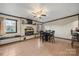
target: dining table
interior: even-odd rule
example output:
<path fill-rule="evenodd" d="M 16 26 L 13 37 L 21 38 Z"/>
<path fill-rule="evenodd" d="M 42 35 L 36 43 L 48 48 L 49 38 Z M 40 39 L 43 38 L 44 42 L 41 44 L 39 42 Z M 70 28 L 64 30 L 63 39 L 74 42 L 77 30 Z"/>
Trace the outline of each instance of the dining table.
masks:
<path fill-rule="evenodd" d="M 43 35 L 45 41 L 48 41 L 50 36 L 50 33 L 48 32 L 44 32 Z"/>
<path fill-rule="evenodd" d="M 43 40 L 48 41 L 50 40 L 51 36 L 54 36 L 53 30 L 52 32 L 43 32 Z"/>

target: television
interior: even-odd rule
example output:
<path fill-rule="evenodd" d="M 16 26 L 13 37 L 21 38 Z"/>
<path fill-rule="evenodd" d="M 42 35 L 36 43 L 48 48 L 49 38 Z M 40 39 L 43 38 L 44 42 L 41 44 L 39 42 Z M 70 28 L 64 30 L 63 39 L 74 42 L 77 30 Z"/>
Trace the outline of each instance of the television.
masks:
<path fill-rule="evenodd" d="M 27 19 L 27 24 L 33 24 L 33 21 L 31 19 Z"/>

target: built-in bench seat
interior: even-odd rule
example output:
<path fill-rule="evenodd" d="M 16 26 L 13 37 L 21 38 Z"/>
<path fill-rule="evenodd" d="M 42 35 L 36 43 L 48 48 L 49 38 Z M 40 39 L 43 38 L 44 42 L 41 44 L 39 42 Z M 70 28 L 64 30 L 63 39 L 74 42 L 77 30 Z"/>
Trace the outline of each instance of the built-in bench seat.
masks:
<path fill-rule="evenodd" d="M 18 35 L 7 37 L 0 37 L 0 45 L 9 43 L 19 41 L 24 40 L 31 39 L 35 37 L 36 37 L 37 34 L 33 34 L 35 35 L 28 35 L 30 36 L 22 35 L 24 36 Z"/>
<path fill-rule="evenodd" d="M 5 37 L 1 37 L 0 40 L 0 45 L 9 43 L 19 41 L 21 40 L 21 35 L 15 35 L 17 36 Z"/>
<path fill-rule="evenodd" d="M 13 38 L 17 38 L 22 36 L 20 35 L 15 35 L 17 36 L 5 37 L 1 37 L 0 40 L 10 39 Z"/>

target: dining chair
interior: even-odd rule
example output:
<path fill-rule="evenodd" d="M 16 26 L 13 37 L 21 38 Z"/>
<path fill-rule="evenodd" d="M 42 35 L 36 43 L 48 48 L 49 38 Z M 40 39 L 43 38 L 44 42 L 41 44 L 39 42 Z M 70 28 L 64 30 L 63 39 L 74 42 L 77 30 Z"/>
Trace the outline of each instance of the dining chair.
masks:
<path fill-rule="evenodd" d="M 72 40 L 71 38 L 71 43 L 72 49 L 76 42 L 77 43 L 78 43 L 77 38 L 78 40 L 77 35 L 79 34 L 75 33 L 75 31 L 71 30 Z"/>
<path fill-rule="evenodd" d="M 50 41 L 51 41 L 55 43 L 55 35 L 54 37 L 55 31 L 53 31 L 50 33 L 49 40 Z"/>
<path fill-rule="evenodd" d="M 40 31 L 40 39 L 43 43 L 45 41 L 44 32 L 45 31 Z"/>

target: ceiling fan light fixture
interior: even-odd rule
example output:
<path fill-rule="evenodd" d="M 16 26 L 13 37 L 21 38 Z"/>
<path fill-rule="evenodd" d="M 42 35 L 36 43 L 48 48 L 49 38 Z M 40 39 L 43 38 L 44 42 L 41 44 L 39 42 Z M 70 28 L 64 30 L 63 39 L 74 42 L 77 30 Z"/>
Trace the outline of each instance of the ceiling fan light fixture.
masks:
<path fill-rule="evenodd" d="M 45 8 L 40 8 L 38 9 L 34 9 L 36 10 L 32 11 L 32 15 L 35 17 L 39 18 L 43 16 L 46 16 L 47 9 Z"/>

